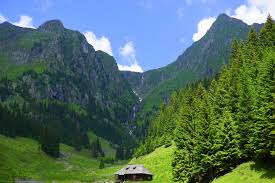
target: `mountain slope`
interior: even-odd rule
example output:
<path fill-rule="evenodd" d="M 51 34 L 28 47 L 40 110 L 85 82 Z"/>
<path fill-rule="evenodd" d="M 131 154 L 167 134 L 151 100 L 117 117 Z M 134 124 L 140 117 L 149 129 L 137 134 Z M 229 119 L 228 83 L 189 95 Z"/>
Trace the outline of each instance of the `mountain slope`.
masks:
<path fill-rule="evenodd" d="M 213 76 L 220 69 L 221 65 L 228 63 L 229 56 L 230 52 L 230 45 L 234 39 L 240 40 L 245 40 L 250 28 L 247 24 L 238 19 L 232 18 L 225 14 L 222 14 L 217 17 L 217 19 L 211 27 L 207 32 L 199 41 L 195 42 L 180 55 L 175 61 L 168 65 L 164 67 L 147 71 L 141 74 L 142 73 L 129 74 L 129 71 L 124 74 L 128 79 L 134 88 L 140 96 L 145 97 L 149 94 L 148 93 L 165 81 L 172 78 L 177 76 L 178 72 L 182 70 L 189 70 L 194 72 L 198 75 L 209 76 Z M 263 26 L 260 24 L 254 24 L 253 26 L 258 30 Z"/>
<path fill-rule="evenodd" d="M 148 124 L 161 102 L 167 102 L 168 97 L 172 91 L 178 90 L 191 83 L 206 78 L 210 78 L 216 75 L 223 65 L 228 64 L 229 56 L 232 42 L 234 39 L 241 40 L 245 40 L 251 27 L 240 20 L 230 17 L 225 14 L 220 14 L 206 34 L 199 41 L 195 42 L 188 48 L 172 63 L 162 68 L 151 70 L 138 74 L 134 74 L 124 73 L 124 75 L 128 80 L 136 92 L 144 99 L 143 105 L 139 113 L 137 120 L 139 124 Z M 263 26 L 259 24 L 252 25 L 258 30 Z"/>
<path fill-rule="evenodd" d="M 113 165 L 109 164 L 105 164 L 105 168 L 103 172 L 99 167 L 100 162 L 99 159 L 92 159 L 90 156 L 90 152 L 85 149 L 79 152 L 75 151 L 72 147 L 62 144 L 61 145 L 61 152 L 66 156 L 56 159 L 48 156 L 40 150 L 38 141 L 27 138 L 11 138 L 0 135 L 0 173 L 0 182 L 7 183 L 15 182 L 14 179 L 44 181 L 49 182 L 56 181 L 64 183 L 80 182 L 93 182 L 101 180 L 111 180 L 114 178 L 113 173 L 122 167 L 118 164 Z"/>
<path fill-rule="evenodd" d="M 79 117 L 71 122 L 82 131 L 87 131 L 87 127 L 94 131 L 97 135 L 104 137 L 116 143 L 121 143 L 121 139 L 131 139 L 128 132 L 127 122 L 130 118 L 132 107 L 137 100 L 137 98 L 128 83 L 118 70 L 116 63 L 113 57 L 101 51 L 95 51 L 93 47 L 89 45 L 85 38 L 81 33 L 64 28 L 63 24 L 58 20 L 51 20 L 43 24 L 37 29 L 32 29 L 17 27 L 7 22 L 0 24 L 0 75 L 1 79 L 0 84 L 0 100 L 7 105 L 15 102 L 22 106 L 25 103 L 27 113 L 35 113 L 42 118 L 47 111 L 50 111 L 48 106 L 52 104 L 57 108 L 69 107 L 68 114 L 61 113 L 56 110 L 52 110 L 52 113 L 47 115 L 56 120 L 63 128 L 67 128 L 65 124 L 60 122 L 60 119 L 65 120 L 77 118 L 70 111 L 75 112 Z M 62 139 L 70 138 L 68 135 Z M 124 136 L 130 138 L 121 138 Z"/>
<path fill-rule="evenodd" d="M 256 162 L 251 161 L 251 162 L 244 163 L 240 165 L 234 169 L 229 173 L 214 180 L 213 183 L 230 183 L 228 182 L 241 183 L 245 182 L 248 183 L 274 183 L 275 181 L 275 167 L 273 166 L 269 167 L 263 164 Z"/>

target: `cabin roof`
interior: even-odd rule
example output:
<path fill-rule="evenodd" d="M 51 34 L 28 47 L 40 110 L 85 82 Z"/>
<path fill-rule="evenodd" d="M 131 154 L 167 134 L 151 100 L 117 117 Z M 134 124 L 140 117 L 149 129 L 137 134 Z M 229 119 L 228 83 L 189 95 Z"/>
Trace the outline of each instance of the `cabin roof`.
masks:
<path fill-rule="evenodd" d="M 139 164 L 130 164 L 128 165 L 115 173 L 115 175 L 119 175 L 134 174 L 141 174 L 154 175 L 148 171 L 144 166 L 145 165 Z"/>

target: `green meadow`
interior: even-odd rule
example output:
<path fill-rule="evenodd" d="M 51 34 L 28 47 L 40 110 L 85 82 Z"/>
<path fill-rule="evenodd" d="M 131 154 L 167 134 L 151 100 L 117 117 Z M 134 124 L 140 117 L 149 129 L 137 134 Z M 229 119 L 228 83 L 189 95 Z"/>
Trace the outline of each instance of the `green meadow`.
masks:
<path fill-rule="evenodd" d="M 114 182 L 114 173 L 125 166 L 127 164 L 143 164 L 154 175 L 152 183 L 157 183 L 161 182 L 168 183 L 173 182 L 171 162 L 173 157 L 175 146 L 171 146 L 166 148 L 164 146 L 158 148 L 150 154 L 137 158 L 133 158 L 130 162 L 124 161 L 116 162 L 113 164 L 105 164 L 105 169 L 99 169 L 100 160 L 91 158 L 90 151 L 86 149 L 79 152 L 75 151 L 72 147 L 62 144 L 60 147 L 61 151 L 65 156 L 61 158 L 55 159 L 48 156 L 40 150 L 38 142 L 32 139 L 19 137 L 15 138 L 11 138 L 0 135 L 0 183 L 5 183 L 12 182 L 16 179 L 23 180 L 41 180 L 47 182 L 65 183 L 86 182 Z M 269 166 L 251 161 L 240 165 L 229 173 L 214 180 L 213 183 L 275 183 L 275 166 Z M 109 157 L 114 155 L 114 150 L 106 140 L 100 138 L 103 149 Z M 89 134 L 90 139 L 95 139 L 96 137 L 91 131 Z"/>

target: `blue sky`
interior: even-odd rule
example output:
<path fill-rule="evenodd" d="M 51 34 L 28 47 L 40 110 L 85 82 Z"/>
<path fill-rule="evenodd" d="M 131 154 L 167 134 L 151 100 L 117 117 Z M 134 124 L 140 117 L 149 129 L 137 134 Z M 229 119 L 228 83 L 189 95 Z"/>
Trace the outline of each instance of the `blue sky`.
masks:
<path fill-rule="evenodd" d="M 6 20 L 19 26 L 32 27 L 37 27 L 47 20 L 54 19 L 60 19 L 66 28 L 77 30 L 85 34 L 88 40 L 96 49 L 100 49 L 114 56 L 118 63 L 120 69 L 125 69 L 139 71 L 144 71 L 164 66 L 175 60 L 186 48 L 192 44 L 194 40 L 198 40 L 209 28 L 219 14 L 225 12 L 229 15 L 241 19 L 249 24 L 255 22 L 262 23 L 268 12 L 275 12 L 274 6 L 274 0 L 77 0 L 79 1 L 68 0 L 0 0 L 0 23 Z"/>

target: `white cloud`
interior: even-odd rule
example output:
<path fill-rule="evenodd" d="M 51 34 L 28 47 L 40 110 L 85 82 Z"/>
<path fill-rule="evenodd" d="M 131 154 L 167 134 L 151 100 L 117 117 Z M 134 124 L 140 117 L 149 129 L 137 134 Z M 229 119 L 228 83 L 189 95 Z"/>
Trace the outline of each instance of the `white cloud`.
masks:
<path fill-rule="evenodd" d="M 20 27 L 31 28 L 35 28 L 33 25 L 32 21 L 32 17 L 25 15 L 20 15 L 20 18 L 18 22 L 12 22 L 12 24 L 13 24 Z"/>
<path fill-rule="evenodd" d="M 89 44 L 91 44 L 94 48 L 96 50 L 100 50 L 105 52 L 112 56 L 113 54 L 112 55 L 112 50 L 111 45 L 109 39 L 104 36 L 103 36 L 99 38 L 97 38 L 95 34 L 91 31 L 86 31 L 88 32 L 83 33 L 87 40 Z"/>
<path fill-rule="evenodd" d="M 198 29 L 196 33 L 194 34 L 193 35 L 193 41 L 197 41 L 201 39 L 206 33 L 210 28 L 213 23 L 216 19 L 215 17 L 207 17 L 209 18 L 205 18 L 200 21 L 197 26 L 197 30 Z"/>
<path fill-rule="evenodd" d="M 134 62 L 136 63 L 132 63 L 134 64 L 128 66 L 126 65 L 122 65 L 118 64 L 118 69 L 122 71 L 126 71 L 139 72 L 143 72 L 143 69 L 137 64 L 139 63 Z"/>
<path fill-rule="evenodd" d="M 0 23 L 2 23 L 8 20 L 8 19 L 1 14 L 0 15 Z"/>
<path fill-rule="evenodd" d="M 126 65 L 118 64 L 119 71 L 120 70 L 124 70 L 136 72 L 143 72 L 143 70 L 140 65 L 139 65 L 137 60 L 136 57 L 135 49 L 132 41 L 128 41 L 122 48 L 121 46 L 119 50 L 119 54 L 122 58 L 122 59 L 127 61 L 127 63 Z"/>
<path fill-rule="evenodd" d="M 263 23 L 265 22 L 268 15 L 269 14 L 271 14 L 272 17 L 275 17 L 275 1 L 273 0 L 248 0 L 246 4 L 243 4 L 241 5 L 235 9 L 233 14 L 231 15 L 229 14 L 230 16 L 235 18 L 240 19 L 246 23 L 250 25 L 254 23 Z"/>
<path fill-rule="evenodd" d="M 132 41 L 127 42 L 123 47 L 120 47 L 119 51 L 120 55 L 125 56 L 123 57 L 135 56 L 135 51 Z"/>

